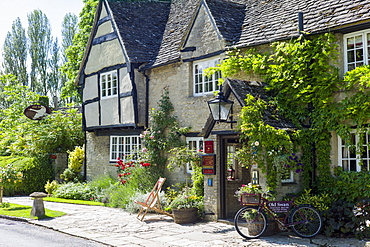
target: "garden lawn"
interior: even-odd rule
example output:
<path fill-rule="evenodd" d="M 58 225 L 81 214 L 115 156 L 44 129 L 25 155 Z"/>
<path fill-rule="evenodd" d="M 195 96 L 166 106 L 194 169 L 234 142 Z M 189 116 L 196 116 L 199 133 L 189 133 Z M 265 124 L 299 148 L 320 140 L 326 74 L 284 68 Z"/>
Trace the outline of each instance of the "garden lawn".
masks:
<path fill-rule="evenodd" d="M 65 213 L 64 212 L 49 210 L 50 209 L 45 209 L 45 217 L 34 217 L 29 214 L 31 214 L 32 206 L 27 206 L 16 204 L 14 204 L 10 203 L 10 207 L 6 208 L 0 208 L 0 215 L 10 216 L 17 217 L 35 219 L 39 219 L 50 218 L 59 217 L 65 215 Z"/>
<path fill-rule="evenodd" d="M 78 204 L 87 205 L 100 206 L 104 206 L 104 203 L 100 202 L 92 201 L 79 200 L 69 199 L 58 198 L 52 197 L 46 197 L 42 199 L 45 201 L 56 202 L 65 203 Z"/>

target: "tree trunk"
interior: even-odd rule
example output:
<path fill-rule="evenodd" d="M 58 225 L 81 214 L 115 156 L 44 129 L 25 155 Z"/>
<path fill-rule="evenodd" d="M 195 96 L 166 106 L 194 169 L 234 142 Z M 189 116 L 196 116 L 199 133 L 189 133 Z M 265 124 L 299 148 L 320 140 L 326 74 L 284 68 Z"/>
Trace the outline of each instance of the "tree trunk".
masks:
<path fill-rule="evenodd" d="M 0 203 L 2 203 L 3 191 L 3 186 L 0 186 Z"/>

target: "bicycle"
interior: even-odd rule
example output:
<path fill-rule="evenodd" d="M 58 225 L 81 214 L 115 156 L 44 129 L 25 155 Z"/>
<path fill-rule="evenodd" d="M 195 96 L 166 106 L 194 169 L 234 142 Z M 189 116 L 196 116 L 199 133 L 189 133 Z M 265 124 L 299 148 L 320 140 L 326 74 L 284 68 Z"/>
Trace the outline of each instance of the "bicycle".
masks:
<path fill-rule="evenodd" d="M 267 214 L 278 224 L 278 227 L 282 230 L 287 230 L 289 226 L 296 234 L 302 237 L 306 237 L 308 238 L 316 236 L 321 230 L 322 226 L 322 219 L 319 213 L 315 208 L 308 204 L 295 205 L 294 200 L 290 201 L 270 201 L 260 194 L 243 193 L 240 198 L 240 202 L 244 207 L 239 210 L 236 214 L 234 220 L 235 227 L 238 233 L 243 237 L 249 239 L 260 237 L 266 230 L 268 225 Z"/>

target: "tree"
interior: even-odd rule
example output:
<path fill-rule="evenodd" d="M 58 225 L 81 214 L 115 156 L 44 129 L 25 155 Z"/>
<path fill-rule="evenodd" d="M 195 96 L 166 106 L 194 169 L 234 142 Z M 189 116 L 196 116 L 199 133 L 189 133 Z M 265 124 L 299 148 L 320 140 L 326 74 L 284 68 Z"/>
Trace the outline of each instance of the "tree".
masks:
<path fill-rule="evenodd" d="M 47 90 L 50 96 L 55 97 L 59 97 L 61 89 L 61 85 L 62 81 L 61 82 L 60 74 L 61 74 L 59 69 L 60 67 L 60 56 L 58 40 L 57 37 L 53 43 L 51 51 L 51 56 L 49 62 L 49 68 L 48 77 Z"/>
<path fill-rule="evenodd" d="M 48 18 L 46 16 L 41 10 L 35 10 L 28 15 L 28 19 L 29 25 L 28 29 L 29 47 L 29 51 L 31 59 L 30 86 L 31 90 L 47 95 L 48 81 L 47 75 L 48 63 L 48 57 L 50 52 L 52 39 L 51 34 L 51 30 Z"/>
<path fill-rule="evenodd" d="M 63 55 L 63 63 L 67 62 L 66 50 L 73 44 L 73 39 L 78 30 L 78 17 L 72 13 L 67 13 L 64 17 L 62 25 L 62 35 L 61 52 Z"/>
<path fill-rule="evenodd" d="M 19 16 L 12 24 L 12 31 L 8 32 L 3 46 L 3 66 L 5 74 L 11 74 L 16 76 L 18 81 L 23 85 L 28 85 L 27 62 L 27 41 L 25 29 L 22 26 Z"/>
<path fill-rule="evenodd" d="M 7 93 L 5 89 L 8 87 L 14 86 L 17 85 L 22 85 L 20 84 L 19 84 L 16 77 L 10 74 L 5 74 L 7 75 L 0 75 L 0 110 L 2 110 L 10 107 L 16 100 L 16 98 L 8 94 Z M 0 122 L 1 120 L 1 114 L 0 116 Z"/>
<path fill-rule="evenodd" d="M 66 51 L 67 62 L 63 64 L 61 70 L 66 76 L 68 80 L 64 86 L 62 90 L 62 97 L 71 99 L 69 101 L 77 102 L 81 100 L 76 88 L 75 84 L 75 80 L 78 74 L 80 64 L 83 58 L 84 53 L 87 42 L 90 35 L 93 23 L 97 5 L 99 1 L 97 0 L 84 0 L 84 6 L 80 14 L 80 20 L 78 26 L 79 30 L 73 38 L 73 44 Z"/>
<path fill-rule="evenodd" d="M 75 15 L 71 13 L 67 13 L 64 17 L 62 25 L 62 39 L 61 48 L 62 60 L 62 64 L 65 64 L 68 60 L 66 53 L 67 49 L 73 44 L 73 39 L 78 30 L 78 17 Z M 67 76 L 63 73 L 60 73 L 61 85 L 61 89 L 64 87 L 68 80 Z M 64 99 L 61 99 L 63 103 L 67 103 L 72 101 L 68 101 L 66 98 L 62 98 Z"/>

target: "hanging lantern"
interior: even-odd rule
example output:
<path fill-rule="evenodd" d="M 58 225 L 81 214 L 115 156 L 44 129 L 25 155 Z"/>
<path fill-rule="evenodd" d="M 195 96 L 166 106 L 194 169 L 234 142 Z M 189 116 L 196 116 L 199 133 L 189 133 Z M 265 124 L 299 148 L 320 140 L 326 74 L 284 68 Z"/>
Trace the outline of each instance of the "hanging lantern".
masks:
<path fill-rule="evenodd" d="M 227 179 L 230 180 L 228 181 L 235 180 L 235 169 L 233 169 L 232 165 L 230 165 L 227 171 L 228 171 L 228 175 Z"/>
<path fill-rule="evenodd" d="M 220 85 L 220 90 L 218 94 L 215 99 L 212 100 L 207 102 L 211 113 L 213 117 L 214 120 L 218 122 L 226 122 L 230 113 L 231 110 L 234 102 L 229 100 L 225 99 L 224 94 L 221 90 L 223 89 Z"/>

